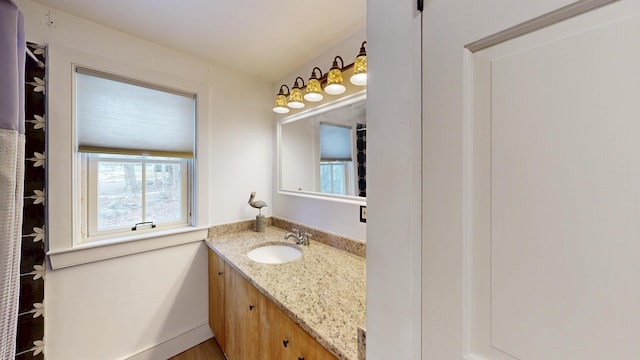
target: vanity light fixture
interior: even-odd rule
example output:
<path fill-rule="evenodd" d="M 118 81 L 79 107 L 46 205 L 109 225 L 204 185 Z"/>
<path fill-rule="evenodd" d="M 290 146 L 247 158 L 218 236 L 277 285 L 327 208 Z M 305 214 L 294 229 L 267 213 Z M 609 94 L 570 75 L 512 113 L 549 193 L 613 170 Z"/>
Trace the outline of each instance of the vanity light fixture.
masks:
<path fill-rule="evenodd" d="M 288 107 L 292 108 L 297 109 L 305 107 L 305 103 L 303 101 L 303 94 L 301 88 L 305 86 L 304 80 L 298 76 L 296 79 L 291 91 L 289 98 Z M 302 82 L 302 86 L 299 86 L 298 79 Z"/>
<path fill-rule="evenodd" d="M 319 78 L 322 78 L 322 72 L 319 67 L 314 67 L 312 71 L 311 77 L 309 79 L 307 83 L 306 90 L 306 94 L 304 95 L 304 99 L 311 102 L 318 102 L 323 99 L 322 90 Z M 320 77 L 316 77 L 316 69 L 320 73 Z"/>
<path fill-rule="evenodd" d="M 367 41 L 364 41 L 361 46 L 359 53 L 356 58 L 353 69 L 353 74 L 350 78 L 350 82 L 355 85 L 362 86 L 367 85 L 367 58 L 365 46 Z"/>
<path fill-rule="evenodd" d="M 305 107 L 305 101 L 312 102 L 321 102 L 324 98 L 323 91 L 331 95 L 339 95 L 346 92 L 342 72 L 353 68 L 353 73 L 350 78 L 350 82 L 355 85 L 362 86 L 367 86 L 367 58 L 365 45 L 368 43 L 364 40 L 361 45 L 360 50 L 354 62 L 345 66 L 342 56 L 336 56 L 328 73 L 323 74 L 319 67 L 314 67 L 306 85 L 303 78 L 299 76 L 297 76 L 291 90 L 288 86 L 283 84 L 280 88 L 275 100 L 274 112 L 281 114 L 289 113 L 290 109 L 300 109 Z M 340 59 L 340 66 L 337 64 Z"/>
<path fill-rule="evenodd" d="M 280 88 L 279 92 L 276 97 L 274 106 L 273 111 L 280 114 L 284 114 L 289 112 L 290 111 L 288 107 L 287 106 L 287 96 L 288 96 L 290 92 L 288 86 L 283 84 Z M 283 89 L 283 88 L 286 88 L 286 95 Z"/>
<path fill-rule="evenodd" d="M 324 88 L 325 92 L 331 95 L 339 95 L 345 92 L 346 88 L 343 84 L 342 70 L 344 67 L 344 60 L 339 56 L 335 56 L 332 66 L 327 76 L 327 83 Z M 337 61 L 339 58 L 342 66 L 338 67 Z"/>

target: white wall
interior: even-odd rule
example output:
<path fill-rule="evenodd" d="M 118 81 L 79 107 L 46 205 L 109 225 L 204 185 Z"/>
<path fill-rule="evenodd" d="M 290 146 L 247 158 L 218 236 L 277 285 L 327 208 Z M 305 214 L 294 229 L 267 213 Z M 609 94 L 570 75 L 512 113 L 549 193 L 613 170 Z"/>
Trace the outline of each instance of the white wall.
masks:
<path fill-rule="evenodd" d="M 273 215 L 310 226 L 364 241 L 366 240 L 366 224 L 359 221 L 360 202 L 328 200 L 324 198 L 295 196 L 278 193 L 278 189 L 273 187 Z M 316 66 L 322 69 L 323 73 L 329 69 L 335 56 L 339 55 L 343 58 L 346 65 L 354 61 L 362 42 L 366 40 L 366 30 L 364 29 L 346 39 L 339 41 L 336 45 L 303 66 L 293 71 L 288 75 L 274 84 L 270 98 L 272 103 L 281 84 L 287 84 L 290 88 L 297 76 L 303 77 L 305 84 L 311 74 L 311 70 Z M 278 119 L 283 116 L 274 116 L 274 123 Z M 273 154 L 277 154 L 277 150 L 274 150 Z M 344 78 L 347 83 L 349 78 Z M 330 97 L 326 94 L 325 98 Z"/>
<path fill-rule="evenodd" d="M 129 356 L 207 323 L 206 247 L 201 243 L 194 243 L 48 272 L 45 284 L 45 302 L 47 317 L 45 324 L 46 358 L 51 359 L 114 359 Z M 257 191 L 258 197 L 270 203 L 273 185 L 273 125 L 270 111 L 272 93 L 271 84 L 205 61 L 55 10 L 55 27 L 48 27 L 46 15 L 50 9 L 26 0 L 17 0 L 18 6 L 25 16 L 28 41 L 43 44 L 53 44 L 178 77 L 209 84 L 209 161 L 198 168 L 208 173 L 210 179 L 197 200 L 206 204 L 208 215 L 199 225 L 207 226 L 253 218 L 255 211 L 246 204 L 251 191 Z M 69 173 L 48 166 L 49 176 L 71 178 Z M 54 138 L 49 138 L 49 147 L 59 146 Z M 55 211 L 57 204 L 48 202 L 50 212 Z M 179 351 L 193 344 L 181 344 Z"/>
<path fill-rule="evenodd" d="M 369 0 L 367 4 L 369 77 L 367 111 L 367 141 L 368 209 L 367 238 L 367 360 L 396 359 L 419 359 L 421 341 L 420 334 L 420 249 L 421 165 L 420 70 L 420 15 L 416 10 L 416 0 Z M 438 360 L 454 360 L 453 356 Z"/>
<path fill-rule="evenodd" d="M 96 262 L 80 266 L 48 272 L 45 284 L 46 316 L 45 351 L 47 359 L 118 359 L 133 355 L 202 325 L 207 325 L 207 271 L 206 244 L 198 242 L 125 257 Z"/>
<path fill-rule="evenodd" d="M 425 2 L 423 25 L 423 155 L 423 192 L 424 196 L 423 219 L 423 343 L 422 359 L 461 359 L 463 352 L 463 308 L 462 304 L 463 272 L 463 177 L 464 104 L 472 100 L 464 94 L 465 45 L 499 31 L 573 2 L 569 0 L 516 1 L 506 0 L 432 0 Z"/>
<path fill-rule="evenodd" d="M 256 191 L 256 198 L 267 202 L 268 207 L 262 209 L 262 215 L 271 216 L 273 199 L 272 194 L 275 164 L 272 151 L 275 141 L 274 126 L 271 119 L 272 97 L 271 88 L 259 79 L 248 77 L 228 69 L 214 67 L 209 78 L 211 86 L 210 96 L 211 132 L 210 150 L 212 155 L 210 171 L 210 209 L 211 225 L 221 224 L 243 220 L 253 219 L 259 212 L 247 204 L 251 192 Z"/>

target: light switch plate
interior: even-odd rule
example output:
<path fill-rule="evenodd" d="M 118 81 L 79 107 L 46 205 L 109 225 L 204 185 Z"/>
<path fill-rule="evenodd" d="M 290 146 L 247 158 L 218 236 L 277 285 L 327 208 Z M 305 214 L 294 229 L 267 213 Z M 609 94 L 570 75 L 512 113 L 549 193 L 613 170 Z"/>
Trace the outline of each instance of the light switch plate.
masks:
<path fill-rule="evenodd" d="M 360 222 L 366 223 L 367 214 L 366 210 L 366 206 L 360 206 Z"/>

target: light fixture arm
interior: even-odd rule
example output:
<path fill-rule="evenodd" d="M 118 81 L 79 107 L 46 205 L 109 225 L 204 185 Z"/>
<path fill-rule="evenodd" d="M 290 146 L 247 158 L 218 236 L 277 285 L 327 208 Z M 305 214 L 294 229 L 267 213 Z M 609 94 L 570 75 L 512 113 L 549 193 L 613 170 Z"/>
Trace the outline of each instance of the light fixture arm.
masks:
<path fill-rule="evenodd" d="M 334 59 L 331 69 L 335 69 L 333 68 L 339 69 L 342 71 L 344 67 L 344 61 L 341 56 L 336 56 Z M 339 68 L 337 62 L 338 58 L 340 61 L 341 65 Z"/>
<path fill-rule="evenodd" d="M 306 85 L 302 77 L 298 76 L 295 80 L 293 88 L 302 88 L 306 86 Z M 301 81 L 302 85 L 301 87 L 298 83 L 298 78 Z"/>
<path fill-rule="evenodd" d="M 290 94 L 290 90 L 286 84 L 282 84 L 279 90 L 279 91 L 278 95 L 282 95 L 287 96 Z M 283 87 L 286 88 L 287 92 L 285 93 L 284 94 Z"/>
<path fill-rule="evenodd" d="M 365 46 L 367 43 L 367 41 L 363 41 L 360 48 L 358 56 L 366 56 L 366 50 Z"/>
<path fill-rule="evenodd" d="M 312 71 L 311 79 L 312 78 L 320 79 L 324 76 L 320 68 L 318 67 L 314 67 Z M 316 77 L 315 71 L 317 70 L 319 72 L 320 76 L 318 77 Z"/>

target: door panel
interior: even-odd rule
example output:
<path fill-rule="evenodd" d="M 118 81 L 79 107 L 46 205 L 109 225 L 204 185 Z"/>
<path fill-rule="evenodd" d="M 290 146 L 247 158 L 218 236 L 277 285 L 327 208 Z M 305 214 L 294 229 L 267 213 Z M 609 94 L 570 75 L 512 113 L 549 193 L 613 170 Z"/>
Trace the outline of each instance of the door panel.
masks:
<path fill-rule="evenodd" d="M 468 356 L 489 359 L 627 359 L 636 357 L 636 335 L 640 330 L 640 241 L 640 111 L 638 105 L 640 94 L 640 3 L 627 2 L 615 8 L 603 8 L 473 54 L 473 148 L 470 234 L 466 266 L 469 276 L 464 305 L 469 315 L 465 325 L 469 346 Z"/>

